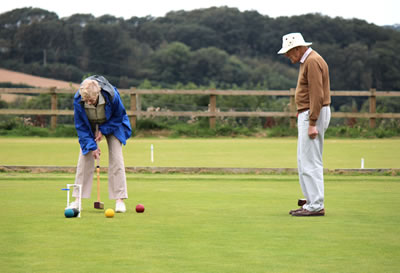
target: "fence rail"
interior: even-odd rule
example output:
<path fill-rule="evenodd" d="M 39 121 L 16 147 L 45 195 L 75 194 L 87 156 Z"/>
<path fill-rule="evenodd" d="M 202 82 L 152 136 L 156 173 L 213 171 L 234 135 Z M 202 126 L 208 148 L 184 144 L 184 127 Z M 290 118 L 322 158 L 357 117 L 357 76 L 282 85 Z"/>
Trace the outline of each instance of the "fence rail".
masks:
<path fill-rule="evenodd" d="M 216 118 L 221 117 L 289 117 L 291 127 L 295 127 L 296 122 L 295 89 L 285 90 L 286 91 L 278 90 L 259 91 L 249 90 L 245 91 L 227 90 L 148 90 L 132 88 L 130 89 L 120 89 L 119 93 L 130 95 L 130 110 L 126 111 L 130 119 L 132 127 L 136 128 L 137 119 L 141 117 L 152 117 L 156 116 L 179 117 L 183 116 L 198 117 L 209 117 L 210 128 L 215 128 L 216 122 Z M 221 112 L 217 110 L 217 96 L 289 96 L 289 111 L 279 112 L 272 112 L 254 111 L 250 112 L 234 111 L 229 111 Z M 209 96 L 209 106 L 207 111 L 141 111 L 140 96 L 147 94 L 186 95 L 204 95 Z M 0 94 L 51 94 L 51 109 L 0 109 L 0 115 L 46 115 L 51 116 L 51 128 L 56 128 L 57 124 L 57 116 L 64 115 L 73 115 L 73 110 L 61 110 L 57 108 L 57 94 L 74 94 L 76 90 L 67 89 L 45 88 L 0 88 Z M 369 118 L 371 128 L 375 127 L 377 118 L 393 118 L 400 119 L 400 113 L 376 113 L 376 97 L 400 97 L 400 92 L 396 91 L 376 91 L 376 89 L 371 89 L 368 91 L 331 91 L 331 96 L 361 96 L 369 98 L 369 112 L 362 113 L 344 112 L 336 112 L 332 113 L 332 118 Z"/>

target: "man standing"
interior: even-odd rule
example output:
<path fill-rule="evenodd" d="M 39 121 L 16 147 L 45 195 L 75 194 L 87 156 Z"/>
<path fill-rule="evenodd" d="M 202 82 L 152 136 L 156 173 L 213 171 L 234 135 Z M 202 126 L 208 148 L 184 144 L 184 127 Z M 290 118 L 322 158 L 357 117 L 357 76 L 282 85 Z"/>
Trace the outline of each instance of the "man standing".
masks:
<path fill-rule="evenodd" d="M 323 152 L 324 133 L 328 127 L 331 115 L 330 108 L 331 99 L 330 96 L 330 85 L 328 65 L 318 53 L 309 47 L 312 43 L 304 41 L 303 36 L 299 33 L 291 33 L 283 36 L 282 47 L 277 54 L 283 54 L 290 59 L 293 64 L 300 62 L 299 75 L 295 94 L 295 98 L 298 114 L 298 148 L 297 153 L 299 180 L 303 194 L 306 199 L 304 203 L 299 202 L 300 208 L 289 212 L 292 216 L 325 216 L 324 201 L 324 189 L 323 166 L 322 156 Z"/>

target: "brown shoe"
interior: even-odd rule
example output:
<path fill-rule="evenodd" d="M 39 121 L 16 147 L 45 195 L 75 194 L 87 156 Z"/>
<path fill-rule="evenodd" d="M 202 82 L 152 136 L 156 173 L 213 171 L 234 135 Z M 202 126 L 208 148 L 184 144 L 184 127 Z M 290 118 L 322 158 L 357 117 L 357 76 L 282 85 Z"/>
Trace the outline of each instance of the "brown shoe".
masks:
<path fill-rule="evenodd" d="M 309 211 L 305 209 L 300 210 L 302 211 L 295 212 L 290 215 L 295 216 L 324 216 L 325 214 L 325 210 L 323 209 L 319 211 Z"/>
<path fill-rule="evenodd" d="M 289 214 L 292 215 L 294 213 L 296 213 L 304 209 L 301 207 L 299 208 L 294 210 L 290 210 Z"/>
<path fill-rule="evenodd" d="M 302 206 L 301 207 L 307 203 L 307 200 L 305 199 L 298 199 L 298 206 Z"/>

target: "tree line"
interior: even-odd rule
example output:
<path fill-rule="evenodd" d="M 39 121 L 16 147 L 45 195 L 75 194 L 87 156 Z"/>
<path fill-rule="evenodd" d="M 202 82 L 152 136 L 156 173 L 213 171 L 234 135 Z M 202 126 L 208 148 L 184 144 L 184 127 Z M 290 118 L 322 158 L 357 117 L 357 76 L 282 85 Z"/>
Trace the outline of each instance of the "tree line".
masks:
<path fill-rule="evenodd" d="M 325 58 L 330 68 L 332 90 L 366 90 L 373 88 L 380 90 L 400 90 L 400 56 L 398 52 L 400 41 L 400 32 L 394 28 L 385 28 L 356 19 L 333 18 L 319 14 L 272 18 L 254 11 L 240 11 L 236 9 L 222 6 L 190 11 L 173 11 L 162 17 L 133 17 L 126 20 L 110 15 L 95 17 L 90 14 L 77 14 L 64 18 L 46 10 L 34 8 L 23 8 L 0 14 L 0 59 L 2 67 L 32 74 L 75 82 L 80 82 L 86 75 L 101 74 L 109 78 L 112 83 L 120 88 L 145 86 L 151 88 L 198 88 L 274 90 L 285 90 L 295 87 L 297 79 L 297 66 L 292 66 L 287 59 L 276 54 L 281 46 L 281 36 L 290 32 L 301 32 L 307 41 L 313 42 L 312 47 Z M 338 98 L 335 102 L 338 106 L 347 102 Z"/>

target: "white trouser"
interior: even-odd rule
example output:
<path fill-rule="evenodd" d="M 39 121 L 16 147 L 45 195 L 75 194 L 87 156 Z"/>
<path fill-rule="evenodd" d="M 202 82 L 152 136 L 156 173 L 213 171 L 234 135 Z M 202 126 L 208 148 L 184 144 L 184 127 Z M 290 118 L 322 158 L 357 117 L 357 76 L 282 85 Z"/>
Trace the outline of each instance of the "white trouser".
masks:
<path fill-rule="evenodd" d="M 322 153 L 323 155 L 324 134 L 329 125 L 331 115 L 330 106 L 326 106 L 321 109 L 316 125 L 318 132 L 317 138 L 313 139 L 309 138 L 308 134 L 309 122 L 309 110 L 303 112 L 298 115 L 298 149 L 297 153 L 299 180 L 303 194 L 307 201 L 303 208 L 312 211 L 318 211 L 324 208 L 324 187 L 323 166 Z"/>
<path fill-rule="evenodd" d="M 108 146 L 109 156 L 108 183 L 109 199 L 124 199 L 128 198 L 125 170 L 121 142 L 113 135 L 106 136 Z M 76 173 L 75 184 L 79 184 L 82 185 L 82 198 L 90 198 L 92 189 L 94 170 L 95 172 L 95 161 L 91 151 L 84 156 L 80 150 Z M 77 191 L 74 191 L 73 196 L 78 197 Z"/>

